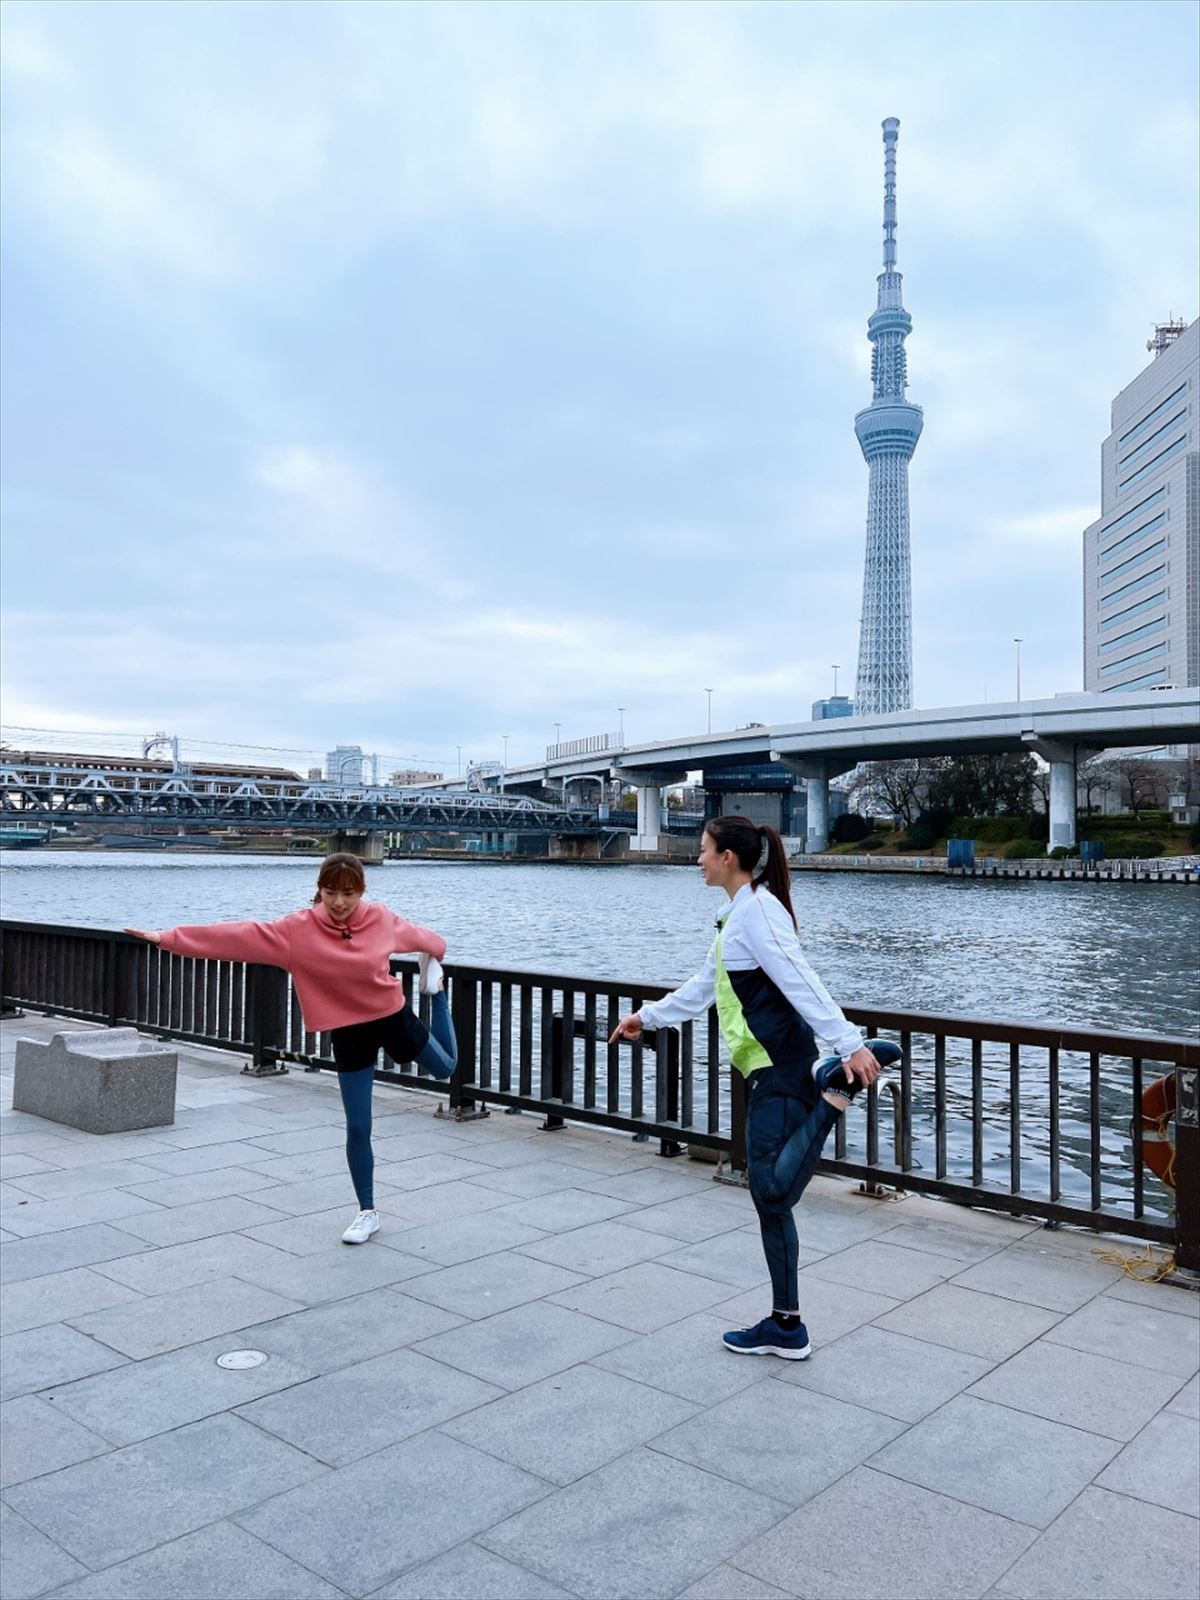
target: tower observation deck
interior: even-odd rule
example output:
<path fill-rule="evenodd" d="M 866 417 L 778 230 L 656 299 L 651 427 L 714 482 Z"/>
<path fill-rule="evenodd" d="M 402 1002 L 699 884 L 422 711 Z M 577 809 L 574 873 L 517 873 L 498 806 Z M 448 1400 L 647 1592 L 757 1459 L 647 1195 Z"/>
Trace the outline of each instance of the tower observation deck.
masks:
<path fill-rule="evenodd" d="M 861 715 L 910 709 L 912 703 L 911 593 L 908 465 L 922 431 L 922 409 L 906 400 L 907 376 L 904 341 L 913 323 L 901 300 L 901 274 L 896 268 L 896 159 L 899 119 L 889 118 L 882 122 L 885 160 L 883 272 L 878 277 L 877 308 L 868 320 L 868 336 L 873 345 L 872 365 L 873 399 L 855 418 L 855 431 L 869 470 L 868 514 L 855 709 Z"/>

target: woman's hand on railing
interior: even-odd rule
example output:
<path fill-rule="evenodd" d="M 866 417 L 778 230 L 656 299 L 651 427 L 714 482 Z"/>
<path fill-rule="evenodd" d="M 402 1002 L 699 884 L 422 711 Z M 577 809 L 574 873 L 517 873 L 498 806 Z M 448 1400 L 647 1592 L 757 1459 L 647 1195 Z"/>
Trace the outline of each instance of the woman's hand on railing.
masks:
<path fill-rule="evenodd" d="M 132 936 L 155 945 L 159 944 L 161 940 L 161 931 L 149 931 L 126 927 L 122 931 Z"/>
<path fill-rule="evenodd" d="M 634 1041 L 639 1039 L 643 1031 L 643 1025 L 639 1014 L 635 1012 L 622 1017 L 608 1040 L 609 1044 L 615 1043 L 619 1038 Z"/>
<path fill-rule="evenodd" d="M 880 1070 L 879 1062 L 871 1051 L 864 1047 L 861 1047 L 851 1055 L 843 1059 L 842 1066 L 846 1074 L 848 1085 L 856 1078 L 862 1083 L 864 1087 L 868 1087 L 878 1078 Z"/>

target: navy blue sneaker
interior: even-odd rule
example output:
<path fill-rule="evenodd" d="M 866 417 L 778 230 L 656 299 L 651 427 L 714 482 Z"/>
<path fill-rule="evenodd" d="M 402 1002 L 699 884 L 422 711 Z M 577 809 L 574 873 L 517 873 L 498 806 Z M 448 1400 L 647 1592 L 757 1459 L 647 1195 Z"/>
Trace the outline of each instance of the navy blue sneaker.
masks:
<path fill-rule="evenodd" d="M 814 1071 L 814 1078 L 820 1090 L 834 1092 L 852 1099 L 863 1087 L 858 1078 L 849 1083 L 840 1059 L 835 1057 L 821 1062 Z M 902 1054 L 900 1047 L 890 1041 L 867 1039 L 863 1044 L 876 1058 L 881 1068 L 889 1067 L 900 1061 Z"/>
<path fill-rule="evenodd" d="M 751 1328 L 726 1332 L 723 1336 L 725 1347 L 736 1353 L 751 1355 L 772 1355 L 791 1360 L 805 1360 L 811 1355 L 811 1347 L 806 1327 L 802 1322 L 792 1331 L 784 1330 L 771 1315 Z"/>

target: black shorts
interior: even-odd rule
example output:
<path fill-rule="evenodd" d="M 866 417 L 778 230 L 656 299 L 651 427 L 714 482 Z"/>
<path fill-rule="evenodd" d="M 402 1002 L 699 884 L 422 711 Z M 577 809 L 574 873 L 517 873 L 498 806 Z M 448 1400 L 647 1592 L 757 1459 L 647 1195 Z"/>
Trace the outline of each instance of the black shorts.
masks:
<path fill-rule="evenodd" d="M 422 1052 L 430 1037 L 429 1031 L 411 1006 L 407 1006 L 385 1017 L 331 1030 L 330 1038 L 337 1071 L 356 1071 L 374 1065 L 381 1048 L 394 1063 L 410 1063 Z"/>

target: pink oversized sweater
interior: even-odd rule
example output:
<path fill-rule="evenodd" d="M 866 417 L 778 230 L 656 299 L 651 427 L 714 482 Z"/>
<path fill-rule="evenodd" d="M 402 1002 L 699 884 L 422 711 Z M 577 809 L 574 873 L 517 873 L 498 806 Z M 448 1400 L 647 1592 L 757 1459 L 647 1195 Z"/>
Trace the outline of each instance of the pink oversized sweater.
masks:
<path fill-rule="evenodd" d="M 282 967 L 292 975 L 306 1026 L 311 1032 L 322 1032 L 391 1015 L 406 1005 L 402 984 L 390 975 L 389 958 L 393 952 L 426 952 L 441 960 L 447 943 L 438 933 L 411 923 L 379 903 L 361 901 L 349 921 L 335 924 L 320 904 L 270 922 L 236 922 L 180 927 L 161 933 L 160 947 L 184 956 L 233 960 Z"/>

